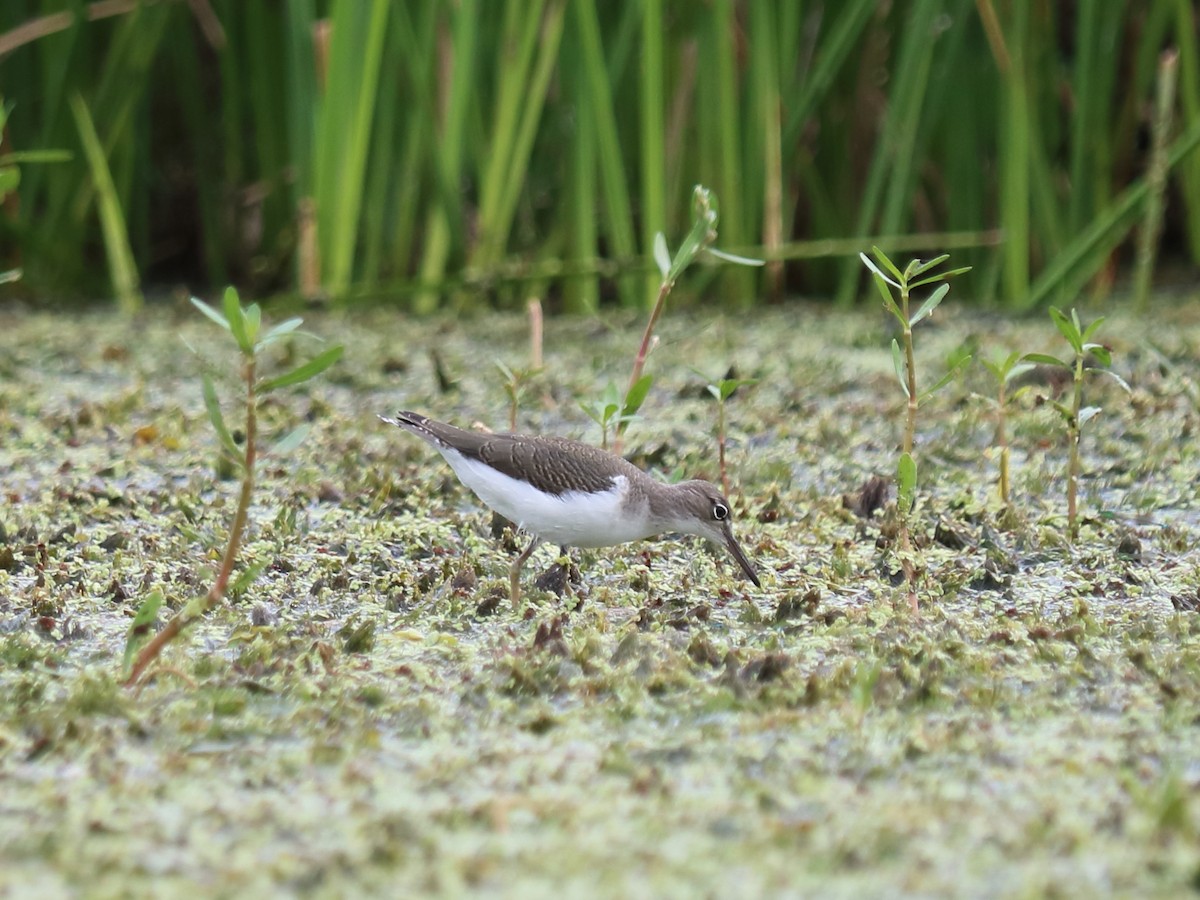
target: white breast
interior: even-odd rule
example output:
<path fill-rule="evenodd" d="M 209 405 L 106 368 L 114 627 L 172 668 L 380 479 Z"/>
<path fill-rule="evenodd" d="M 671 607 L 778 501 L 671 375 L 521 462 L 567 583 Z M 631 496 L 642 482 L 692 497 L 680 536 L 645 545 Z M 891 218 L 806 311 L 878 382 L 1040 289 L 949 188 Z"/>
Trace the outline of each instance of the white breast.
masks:
<path fill-rule="evenodd" d="M 487 506 L 514 522 L 527 531 L 547 541 L 566 546 L 601 547 L 642 539 L 656 533 L 649 523 L 649 506 L 643 502 L 641 510 L 622 507 L 627 484 L 626 476 L 616 476 L 612 489 L 598 493 L 572 492 L 556 495 L 542 493 L 527 483 L 510 477 L 451 448 L 440 450 L 460 480 L 476 494 Z"/>

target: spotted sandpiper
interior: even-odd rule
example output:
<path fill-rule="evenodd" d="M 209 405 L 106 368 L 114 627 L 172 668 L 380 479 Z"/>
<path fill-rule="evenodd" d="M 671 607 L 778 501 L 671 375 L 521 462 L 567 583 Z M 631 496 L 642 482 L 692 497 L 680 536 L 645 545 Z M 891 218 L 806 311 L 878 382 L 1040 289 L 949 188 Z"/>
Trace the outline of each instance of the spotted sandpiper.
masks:
<path fill-rule="evenodd" d="M 462 429 L 402 410 L 393 418 L 379 417 L 422 438 L 440 452 L 462 482 L 488 506 L 532 535 L 532 541 L 516 559 L 510 570 L 510 589 L 514 604 L 520 597 L 520 570 L 536 548 L 546 540 L 564 546 L 603 547 L 642 539 L 667 532 L 693 534 L 726 546 L 750 581 L 761 586 L 754 568 L 732 533 L 730 504 L 712 484 L 698 479 L 675 484 L 660 483 L 618 455 L 566 438 L 515 434 L 485 434 Z"/>

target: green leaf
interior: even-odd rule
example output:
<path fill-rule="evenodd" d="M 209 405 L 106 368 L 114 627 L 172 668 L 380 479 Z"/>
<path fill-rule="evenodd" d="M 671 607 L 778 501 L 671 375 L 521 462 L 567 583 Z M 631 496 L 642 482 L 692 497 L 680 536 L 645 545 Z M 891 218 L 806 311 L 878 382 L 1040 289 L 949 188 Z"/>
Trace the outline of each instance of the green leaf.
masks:
<path fill-rule="evenodd" d="M 625 396 L 621 411 L 623 419 L 635 415 L 644 402 L 653 383 L 653 375 L 645 374 L 632 385 Z"/>
<path fill-rule="evenodd" d="M 590 419 L 603 428 L 606 424 L 599 407 L 595 404 L 581 400 L 577 402 L 579 407 Z"/>
<path fill-rule="evenodd" d="M 1110 366 L 1112 363 L 1112 357 L 1111 352 L 1106 346 L 1096 343 L 1090 342 L 1084 344 L 1082 350 L 1086 353 L 1091 353 L 1104 366 Z"/>
<path fill-rule="evenodd" d="M 249 566 L 242 571 L 228 589 L 228 593 L 235 595 L 241 595 L 258 577 L 267 566 L 268 562 L 264 560 L 255 563 Z"/>
<path fill-rule="evenodd" d="M 146 597 L 139 606 L 137 611 L 128 629 L 122 666 L 124 671 L 128 674 L 135 656 L 140 649 L 151 637 L 151 630 L 156 620 L 164 599 L 161 589 L 155 588 Z"/>
<path fill-rule="evenodd" d="M 972 267 L 968 266 L 942 272 L 914 282 L 909 285 L 910 290 L 926 285 L 937 282 L 943 282 L 962 274 L 971 271 Z"/>
<path fill-rule="evenodd" d="M 269 451 L 271 455 L 280 457 L 288 455 L 301 445 L 311 430 L 311 424 L 304 423 L 294 429 L 274 444 Z"/>
<path fill-rule="evenodd" d="M 1082 336 L 1072 320 L 1067 318 L 1063 312 L 1055 307 L 1049 307 L 1049 314 L 1058 329 L 1077 354 L 1081 352 Z"/>
<path fill-rule="evenodd" d="M 1019 377 L 1033 370 L 1035 367 L 1033 363 L 1020 363 L 1011 366 L 1005 374 L 1003 379 L 1006 384 Z"/>
<path fill-rule="evenodd" d="M 203 396 L 208 415 L 224 451 L 235 461 L 241 464 L 245 458 L 238 447 L 225 423 L 220 407 L 214 384 L 209 376 L 205 375 L 203 379 Z"/>
<path fill-rule="evenodd" d="M 712 192 L 700 185 L 696 185 L 693 194 L 693 225 L 676 255 L 667 275 L 666 281 L 673 283 L 694 260 L 699 251 L 713 241 L 716 236 L 715 226 L 718 218 L 715 197 Z"/>
<path fill-rule="evenodd" d="M 622 400 L 622 396 L 615 382 L 609 381 L 606 385 L 599 398 L 602 405 L 619 408 Z"/>
<path fill-rule="evenodd" d="M 891 346 L 893 363 L 896 375 L 902 389 L 906 397 L 910 396 L 909 390 L 905 376 L 905 364 L 901 354 L 900 346 L 897 340 L 893 338 Z"/>
<path fill-rule="evenodd" d="M 309 361 L 286 373 L 263 381 L 258 386 L 259 392 L 267 392 L 277 388 L 296 384 L 309 380 L 332 366 L 342 355 L 344 348 L 340 344 L 323 352 Z"/>
<path fill-rule="evenodd" d="M 1082 332 L 1082 340 L 1086 342 L 1096 333 L 1106 320 L 1106 317 L 1100 316 L 1089 324 L 1086 329 Z"/>
<path fill-rule="evenodd" d="M 1131 393 L 1131 389 L 1129 385 L 1121 376 L 1109 369 L 1090 369 L 1087 371 L 1106 376 L 1115 381 L 1126 393 Z"/>
<path fill-rule="evenodd" d="M 679 247 L 679 251 L 671 264 L 671 269 L 667 271 L 667 282 L 676 282 L 696 257 L 708 235 L 708 226 L 702 222 L 697 221 Z"/>
<path fill-rule="evenodd" d="M 706 248 L 707 253 L 723 261 L 739 265 L 759 267 L 765 265 L 765 260 L 745 257 L 719 250 L 713 247 Z"/>
<path fill-rule="evenodd" d="M 893 298 L 887 285 L 889 283 L 885 277 L 881 275 L 877 270 L 872 273 L 872 278 L 884 302 L 885 308 L 895 317 L 902 327 L 908 327 L 908 324 L 904 317 L 903 312 Z"/>
<path fill-rule="evenodd" d="M 925 262 L 914 260 L 915 265 L 913 266 L 912 275 L 918 276 L 931 269 L 939 265 L 943 262 L 949 259 L 949 254 L 943 254 Z"/>
<path fill-rule="evenodd" d="M 252 346 L 256 343 L 259 331 L 261 327 L 261 307 L 256 303 L 251 303 L 245 310 L 244 320 L 247 342 Z"/>
<path fill-rule="evenodd" d="M 261 343 L 263 344 L 287 335 L 293 332 L 303 323 L 303 319 L 299 317 L 294 317 L 278 324 L 269 329 L 263 337 Z"/>
<path fill-rule="evenodd" d="M 214 308 L 196 297 L 191 297 L 190 302 L 202 313 L 224 329 L 230 331 L 231 329 L 228 320 L 219 312 Z"/>
<path fill-rule="evenodd" d="M 65 150 L 49 149 L 45 150 L 35 150 L 17 151 L 0 156 L 0 168 L 15 164 L 39 164 L 69 162 L 74 158 L 72 152 Z"/>
<path fill-rule="evenodd" d="M 1050 405 L 1059 412 L 1066 422 L 1070 423 L 1074 417 L 1073 411 L 1070 407 L 1059 401 L 1051 400 Z"/>
<path fill-rule="evenodd" d="M 1053 356 L 1048 354 L 1038 353 L 1028 353 L 1021 358 L 1030 363 L 1056 366 L 1064 368 L 1070 368 L 1068 363 Z"/>
<path fill-rule="evenodd" d="M 245 314 L 241 307 L 240 300 L 237 290 L 230 285 L 223 293 L 223 311 L 231 332 L 243 353 L 250 354 L 252 350 L 252 342 L 248 340 L 245 322 Z"/>
<path fill-rule="evenodd" d="M 951 285 L 943 284 L 938 287 L 922 305 L 910 321 L 910 327 L 931 314 L 943 300 L 948 293 Z"/>
<path fill-rule="evenodd" d="M 912 455 L 906 452 L 901 455 L 897 465 L 897 506 L 902 515 L 907 515 L 911 510 L 915 496 L 917 477 L 917 465 Z"/>
<path fill-rule="evenodd" d="M 899 282 L 904 280 L 900 271 L 897 267 L 883 251 L 877 246 L 871 246 L 872 253 L 875 257 L 895 278 Z M 899 287 L 899 283 L 893 282 L 895 286 Z"/>
<path fill-rule="evenodd" d="M 899 288 L 900 284 L 889 277 L 864 253 L 860 252 L 860 259 L 868 269 L 884 283 Z M 887 264 L 898 280 L 902 277 L 889 260 Z M 886 287 L 881 287 L 888 299 L 892 296 L 886 291 Z M 882 256 L 882 252 L 873 247 L 873 251 Z M 886 255 L 882 258 L 886 260 Z"/>
<path fill-rule="evenodd" d="M 20 170 L 15 167 L 5 167 L 0 169 L 0 198 L 14 192 L 18 189 L 20 182 Z"/>
<path fill-rule="evenodd" d="M 653 243 L 653 256 L 663 279 L 666 280 L 671 269 L 671 259 L 665 236 L 662 232 L 656 232 Z"/>
<path fill-rule="evenodd" d="M 757 383 L 758 379 L 734 379 L 722 379 L 718 384 L 719 392 L 718 399 L 723 402 L 729 399 L 739 387 L 749 386 Z"/>
<path fill-rule="evenodd" d="M 1096 416 L 1102 411 L 1100 407 L 1090 406 L 1082 408 L 1080 411 L 1078 419 L 1078 426 L 1081 428 L 1087 422 Z"/>
<path fill-rule="evenodd" d="M 1006 363 L 981 358 L 980 362 L 984 367 L 993 377 L 998 382 L 1006 381 Z"/>
<path fill-rule="evenodd" d="M 954 366 L 947 370 L 939 380 L 920 394 L 918 399 L 923 400 L 939 390 L 951 381 L 962 369 L 969 362 L 971 357 L 969 355 L 961 360 Z"/>

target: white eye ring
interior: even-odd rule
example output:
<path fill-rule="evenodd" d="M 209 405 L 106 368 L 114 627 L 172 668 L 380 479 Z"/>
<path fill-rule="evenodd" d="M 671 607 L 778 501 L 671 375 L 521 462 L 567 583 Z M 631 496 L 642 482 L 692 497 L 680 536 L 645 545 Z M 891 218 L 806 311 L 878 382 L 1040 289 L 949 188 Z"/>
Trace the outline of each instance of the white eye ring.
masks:
<path fill-rule="evenodd" d="M 719 521 L 727 518 L 729 514 L 729 510 L 725 505 L 718 502 L 719 503 L 714 503 L 712 514 L 714 519 Z"/>

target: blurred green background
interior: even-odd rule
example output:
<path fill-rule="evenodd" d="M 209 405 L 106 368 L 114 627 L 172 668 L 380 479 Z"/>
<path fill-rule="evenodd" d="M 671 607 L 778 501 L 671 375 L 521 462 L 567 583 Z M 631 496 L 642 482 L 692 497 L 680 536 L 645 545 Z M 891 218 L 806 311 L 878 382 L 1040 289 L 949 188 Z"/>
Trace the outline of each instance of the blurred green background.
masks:
<path fill-rule="evenodd" d="M 385 0 L 104 0 L 8 0 L 0 6 L 0 91 L 9 110 L 0 157 L 0 270 L 21 268 L 24 277 L 0 290 L 29 297 L 112 297 L 134 309 L 144 293 L 177 288 L 206 293 L 232 282 L 251 295 L 294 294 L 358 301 L 380 297 L 422 313 L 445 307 L 516 307 L 536 295 L 552 310 L 590 312 L 607 303 L 642 308 L 654 299 L 659 279 L 650 258 L 653 235 L 662 230 L 674 248 L 690 223 L 692 185 L 711 187 L 720 201 L 719 247 L 771 261 L 763 269 L 713 268 L 688 277 L 687 293 L 735 310 L 803 294 L 846 304 L 872 299 L 856 254 L 875 242 L 895 257 L 951 251 L 956 265 L 974 265 L 959 295 L 1021 309 L 1149 281 L 1155 266 L 1176 280 L 1192 277 L 1200 257 L 1200 65 L 1195 0 L 762 0 L 628 0 L 450 0 L 404 3 Z M 19 156 L 34 150 L 69 150 L 69 162 Z"/>

